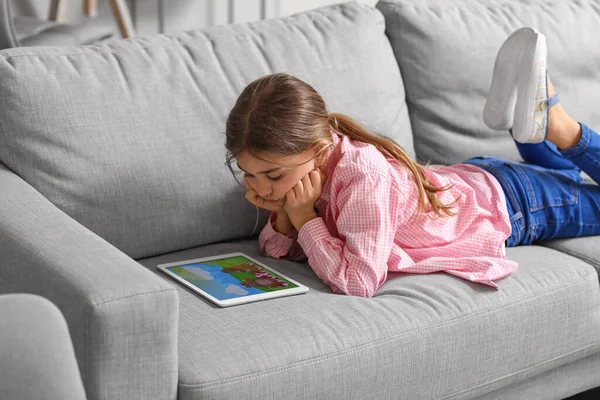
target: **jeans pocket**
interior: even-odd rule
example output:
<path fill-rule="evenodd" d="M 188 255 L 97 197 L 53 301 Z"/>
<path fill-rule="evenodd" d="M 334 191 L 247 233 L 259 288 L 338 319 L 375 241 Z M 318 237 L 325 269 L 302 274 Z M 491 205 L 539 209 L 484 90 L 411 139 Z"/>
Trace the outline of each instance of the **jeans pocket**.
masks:
<path fill-rule="evenodd" d="M 564 174 L 542 167 L 535 165 L 523 163 L 509 163 L 508 165 L 517 175 L 520 179 L 527 194 L 529 202 L 529 211 L 534 212 L 549 207 L 567 206 L 577 204 L 579 195 L 578 184 L 575 180 L 571 179 Z"/>

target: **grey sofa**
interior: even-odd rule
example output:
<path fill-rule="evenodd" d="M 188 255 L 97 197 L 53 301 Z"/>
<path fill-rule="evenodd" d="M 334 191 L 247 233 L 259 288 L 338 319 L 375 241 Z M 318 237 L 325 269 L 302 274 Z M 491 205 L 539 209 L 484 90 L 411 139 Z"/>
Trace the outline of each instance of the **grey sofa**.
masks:
<path fill-rule="evenodd" d="M 331 110 L 349 114 L 374 131 L 391 137 L 423 162 L 450 163 L 485 154 L 519 158 L 508 133 L 486 129 L 481 117 L 496 52 L 509 32 L 528 24 L 546 33 L 549 45 L 549 67 L 566 109 L 593 127 L 600 127 L 599 98 L 600 12 L 595 1 L 480 1 L 388 0 L 373 8 L 356 3 L 335 5 L 284 18 L 77 47 L 22 48 L 0 51 L 0 293 L 29 292 L 48 298 L 59 307 L 67 321 L 88 399 L 434 399 L 560 399 L 600 385 L 600 241 L 598 237 L 556 241 L 507 250 L 508 257 L 519 262 L 519 271 L 499 281 L 500 291 L 440 273 L 424 275 L 392 274 L 372 299 L 337 295 L 319 280 L 308 264 L 262 257 L 257 244 L 258 231 L 267 221 L 268 213 L 252 207 L 224 164 L 224 121 L 239 92 L 257 76 L 284 70 L 312 84 L 323 96 Z M 156 264 L 235 251 L 244 251 L 310 287 L 308 294 L 220 309 L 157 273 Z"/>
<path fill-rule="evenodd" d="M 85 400 L 86 398 L 66 321 L 58 308 L 48 300 L 37 295 L 25 294 L 0 295 L 0 356 L 0 399 L 21 400 Z"/>

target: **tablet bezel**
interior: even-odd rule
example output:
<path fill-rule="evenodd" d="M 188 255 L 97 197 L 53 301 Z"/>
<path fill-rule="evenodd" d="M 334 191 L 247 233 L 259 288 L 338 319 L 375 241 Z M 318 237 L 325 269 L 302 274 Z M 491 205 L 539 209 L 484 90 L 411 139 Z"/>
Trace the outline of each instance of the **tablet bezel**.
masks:
<path fill-rule="evenodd" d="M 302 284 L 242 252 L 229 253 L 175 262 L 159 264 L 157 268 L 164 273 L 200 295 L 221 307 L 225 307 L 276 298 L 305 293 L 310 289 Z M 298 287 L 293 288 L 262 293 L 236 298 L 220 300 L 189 282 L 175 273 L 168 269 L 168 267 L 179 266 L 187 264 L 228 258 L 242 256 L 266 269 L 266 270 L 275 274 L 289 281 Z"/>

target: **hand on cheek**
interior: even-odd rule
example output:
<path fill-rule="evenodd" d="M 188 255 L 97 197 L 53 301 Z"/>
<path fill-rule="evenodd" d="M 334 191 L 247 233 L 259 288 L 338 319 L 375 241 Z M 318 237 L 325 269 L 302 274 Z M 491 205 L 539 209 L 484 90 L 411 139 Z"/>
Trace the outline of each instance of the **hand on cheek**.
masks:
<path fill-rule="evenodd" d="M 322 174 L 319 170 L 315 169 L 303 177 L 291 190 L 286 193 L 286 200 L 283 207 L 295 228 L 299 231 L 307 222 L 317 217 L 314 207 L 316 201 L 321 194 L 322 186 Z"/>
<path fill-rule="evenodd" d="M 248 201 L 254 205 L 267 210 L 275 212 L 281 212 L 284 201 L 283 199 L 276 202 L 264 199 L 263 197 L 259 196 L 257 192 L 246 178 L 244 178 L 246 185 L 246 194 L 245 196 Z"/>

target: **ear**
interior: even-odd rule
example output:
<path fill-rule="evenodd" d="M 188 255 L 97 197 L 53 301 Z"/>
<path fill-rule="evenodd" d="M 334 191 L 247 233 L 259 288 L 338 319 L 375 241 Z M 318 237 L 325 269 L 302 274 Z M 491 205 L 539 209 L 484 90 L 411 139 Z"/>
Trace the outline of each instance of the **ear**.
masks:
<path fill-rule="evenodd" d="M 317 156 L 315 159 L 315 166 L 319 167 L 323 165 L 325 163 L 328 152 L 327 150 L 330 146 L 328 144 L 324 144 L 317 152 Z"/>
<path fill-rule="evenodd" d="M 315 160 L 315 167 L 320 167 L 324 164 L 325 160 L 325 156 L 323 155 L 319 155 Z"/>

